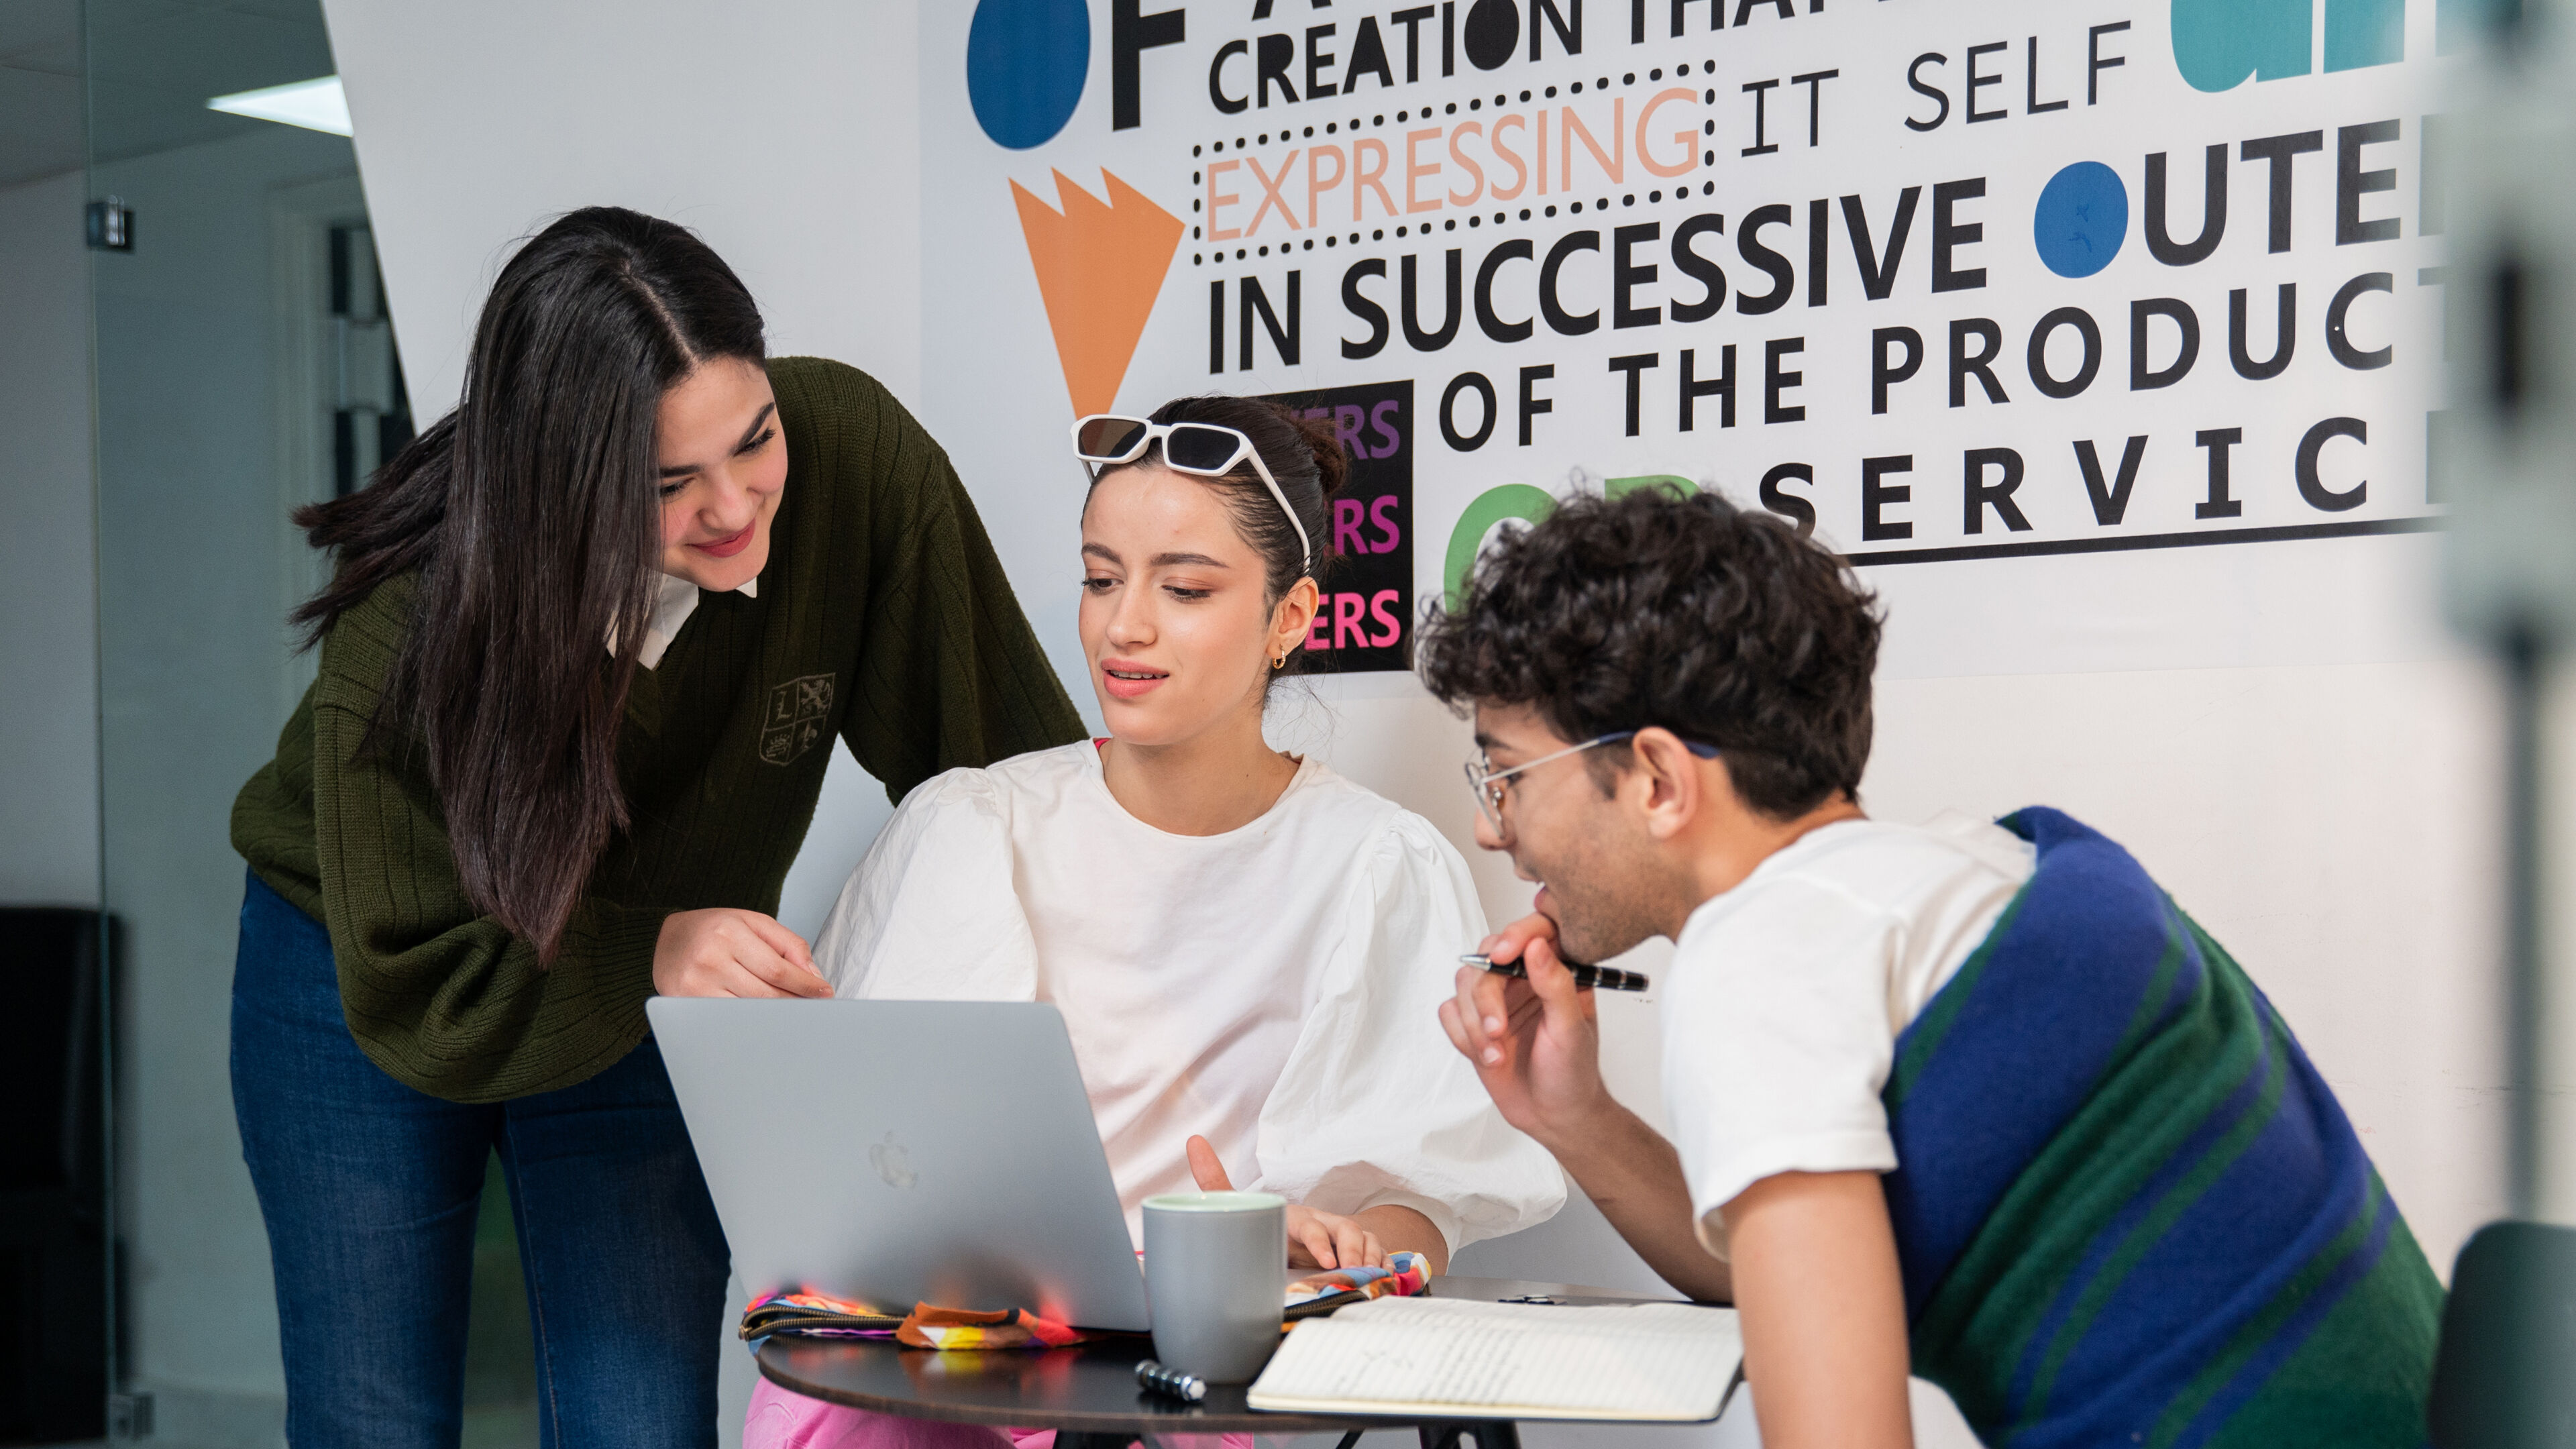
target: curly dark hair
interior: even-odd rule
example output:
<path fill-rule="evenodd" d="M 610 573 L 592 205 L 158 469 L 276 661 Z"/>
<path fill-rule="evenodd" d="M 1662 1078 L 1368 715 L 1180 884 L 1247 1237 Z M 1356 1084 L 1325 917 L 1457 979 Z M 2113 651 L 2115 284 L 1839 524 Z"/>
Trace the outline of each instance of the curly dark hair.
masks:
<path fill-rule="evenodd" d="M 1749 808 L 1774 819 L 1795 819 L 1840 794 L 1856 796 L 1872 737 L 1872 681 L 1881 629 L 1876 601 L 1838 558 L 1770 514 L 1741 510 L 1713 492 L 1681 497 L 1647 488 L 1614 501 L 1588 497 L 1567 501 L 1542 522 L 1504 535 L 1487 551 L 1452 608 L 1429 610 L 1418 646 L 1419 671 L 1431 692 L 1462 714 L 1478 703 L 1529 705 L 1568 742 L 1654 725 L 1720 749 L 1736 792 Z"/>

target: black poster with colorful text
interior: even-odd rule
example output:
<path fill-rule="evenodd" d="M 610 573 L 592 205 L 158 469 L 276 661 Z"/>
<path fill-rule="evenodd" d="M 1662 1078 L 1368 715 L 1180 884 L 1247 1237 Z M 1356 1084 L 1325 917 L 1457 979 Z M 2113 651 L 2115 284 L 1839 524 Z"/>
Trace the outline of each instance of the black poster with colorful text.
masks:
<path fill-rule="evenodd" d="M 1322 599 L 1307 641 L 1309 671 L 1341 673 L 1410 669 L 1416 618 L 1408 603 L 1413 591 L 1413 382 L 1406 380 L 1271 395 L 1271 400 L 1331 422 L 1350 463 L 1349 479 L 1329 505 L 1328 537 L 1315 540 Z"/>

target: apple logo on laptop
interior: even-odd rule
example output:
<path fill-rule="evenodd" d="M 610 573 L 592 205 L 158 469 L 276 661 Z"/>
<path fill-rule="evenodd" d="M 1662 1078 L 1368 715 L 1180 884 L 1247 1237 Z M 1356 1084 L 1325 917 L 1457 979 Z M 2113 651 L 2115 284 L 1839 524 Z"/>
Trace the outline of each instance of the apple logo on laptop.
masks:
<path fill-rule="evenodd" d="M 917 1183 L 917 1174 L 910 1164 L 907 1148 L 899 1143 L 896 1133 L 888 1131 L 883 1142 L 869 1146 L 868 1155 L 872 1167 L 879 1177 L 891 1187 L 909 1190 Z"/>

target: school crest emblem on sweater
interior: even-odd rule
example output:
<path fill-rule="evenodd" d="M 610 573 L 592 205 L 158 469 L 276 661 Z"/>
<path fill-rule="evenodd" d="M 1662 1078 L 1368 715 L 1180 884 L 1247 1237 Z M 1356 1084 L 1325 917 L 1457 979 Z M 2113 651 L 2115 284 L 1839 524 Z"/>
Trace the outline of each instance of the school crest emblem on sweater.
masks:
<path fill-rule="evenodd" d="M 774 687 L 770 694 L 759 744 L 759 757 L 766 763 L 783 767 L 793 762 L 824 737 L 833 698 L 834 676 L 827 673 L 796 678 Z"/>

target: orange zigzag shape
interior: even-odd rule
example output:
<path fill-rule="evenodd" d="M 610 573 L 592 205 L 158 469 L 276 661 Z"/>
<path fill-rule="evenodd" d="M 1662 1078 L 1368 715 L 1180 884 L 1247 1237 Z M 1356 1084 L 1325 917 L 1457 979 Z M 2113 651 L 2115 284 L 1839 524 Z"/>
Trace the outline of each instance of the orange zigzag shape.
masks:
<path fill-rule="evenodd" d="M 1103 169 L 1107 204 L 1085 191 L 1059 171 L 1052 172 L 1064 210 L 1060 213 L 1014 180 L 1010 185 L 1076 417 L 1110 410 L 1181 239 L 1185 224 Z"/>

